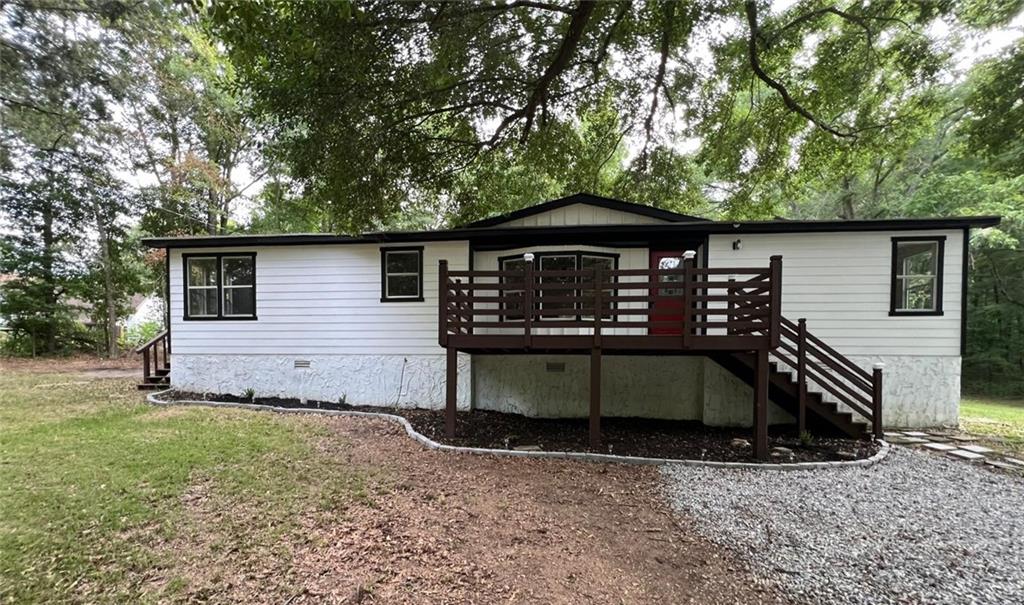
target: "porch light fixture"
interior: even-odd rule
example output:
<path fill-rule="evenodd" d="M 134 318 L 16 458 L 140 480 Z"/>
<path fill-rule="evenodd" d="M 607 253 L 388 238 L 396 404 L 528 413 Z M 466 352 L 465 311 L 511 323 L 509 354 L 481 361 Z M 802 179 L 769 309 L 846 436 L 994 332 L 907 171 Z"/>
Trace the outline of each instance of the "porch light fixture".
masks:
<path fill-rule="evenodd" d="M 688 250 L 683 253 L 683 258 L 686 260 L 692 260 L 696 257 L 696 252 L 692 250 Z"/>
<path fill-rule="evenodd" d="M 535 257 L 533 253 L 528 252 L 523 254 L 523 260 L 528 263 L 532 263 L 533 262 Z"/>
<path fill-rule="evenodd" d="M 732 241 L 732 249 L 735 250 L 741 250 L 742 248 L 742 241 L 739 239 Z"/>

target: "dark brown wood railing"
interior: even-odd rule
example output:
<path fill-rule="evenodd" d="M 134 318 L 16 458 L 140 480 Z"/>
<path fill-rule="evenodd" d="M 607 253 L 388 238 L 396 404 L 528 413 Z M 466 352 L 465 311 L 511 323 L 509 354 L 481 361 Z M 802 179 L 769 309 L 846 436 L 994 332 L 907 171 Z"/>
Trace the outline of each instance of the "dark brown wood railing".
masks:
<path fill-rule="evenodd" d="M 868 421 L 876 438 L 882 438 L 882 368 L 876 365 L 870 373 L 807 331 L 806 320 L 802 318 L 795 322 L 783 317 L 780 323 L 780 343 L 772 354 L 780 361 L 796 371 L 798 387 L 798 425 L 801 432 L 805 430 L 808 384 L 812 383 L 860 416 Z"/>
<path fill-rule="evenodd" d="M 142 356 L 143 366 L 143 385 L 156 383 L 160 377 L 165 376 L 170 367 L 170 345 L 169 332 L 165 330 L 156 335 L 151 340 L 136 348 L 135 352 Z"/>
<path fill-rule="evenodd" d="M 772 257 L 769 267 L 747 268 L 697 268 L 690 258 L 676 269 L 636 269 L 536 270 L 529 262 L 523 271 L 476 270 L 472 271 L 450 271 L 443 260 L 439 267 L 440 316 L 439 339 L 441 346 L 493 348 L 574 348 L 601 347 L 608 343 L 629 349 L 722 349 L 749 350 L 770 348 L 781 338 L 781 257 Z"/>

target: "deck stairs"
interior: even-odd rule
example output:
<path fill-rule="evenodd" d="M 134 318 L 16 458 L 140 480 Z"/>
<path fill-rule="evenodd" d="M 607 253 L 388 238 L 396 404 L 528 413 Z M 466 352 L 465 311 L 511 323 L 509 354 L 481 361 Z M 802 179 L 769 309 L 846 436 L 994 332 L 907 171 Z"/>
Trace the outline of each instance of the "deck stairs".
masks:
<path fill-rule="evenodd" d="M 769 398 L 782 409 L 797 418 L 801 416 L 801 377 L 805 386 L 803 402 L 804 420 L 800 426 L 815 433 L 836 434 L 858 438 L 867 438 L 880 430 L 880 417 L 876 422 L 877 408 L 881 391 L 881 368 L 877 366 L 871 374 L 807 331 L 806 320 L 793 322 L 783 317 L 781 321 L 781 337 L 778 345 L 770 354 L 768 385 Z M 756 355 L 751 352 L 721 352 L 709 356 L 719 365 L 747 384 L 753 386 L 756 378 Z"/>

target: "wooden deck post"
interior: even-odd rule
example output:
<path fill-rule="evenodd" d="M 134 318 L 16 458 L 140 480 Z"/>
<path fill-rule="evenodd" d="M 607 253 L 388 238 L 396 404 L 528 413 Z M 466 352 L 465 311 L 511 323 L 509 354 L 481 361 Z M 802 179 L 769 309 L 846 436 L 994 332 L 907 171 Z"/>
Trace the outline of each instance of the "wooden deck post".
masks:
<path fill-rule="evenodd" d="M 439 340 L 439 344 L 443 347 L 447 346 L 447 336 L 448 328 L 447 324 L 448 308 L 448 261 L 443 259 L 439 261 L 439 283 L 438 287 L 439 305 L 438 326 Z"/>
<path fill-rule="evenodd" d="M 770 259 L 770 304 L 771 312 L 769 336 L 771 349 L 779 348 L 781 337 L 782 284 L 782 255 L 772 255 Z"/>
<path fill-rule="evenodd" d="M 768 362 L 768 350 L 763 348 L 756 352 L 755 384 L 754 393 L 754 452 L 756 457 L 761 460 L 768 459 L 768 435 L 767 424 L 769 367 Z"/>
<path fill-rule="evenodd" d="M 884 365 L 880 363 L 876 363 L 873 367 L 872 384 L 873 388 L 872 405 L 872 428 L 875 439 L 881 439 L 883 435 L 882 410 L 882 376 Z"/>
<path fill-rule="evenodd" d="M 601 350 L 598 346 L 591 349 L 590 370 L 590 402 L 589 435 L 590 445 L 593 449 L 599 447 L 601 443 L 601 430 L 600 426 L 601 412 Z"/>
<path fill-rule="evenodd" d="M 445 430 L 446 436 L 450 438 L 455 436 L 455 428 L 456 414 L 458 373 L 457 362 L 457 349 L 453 347 L 448 347 L 446 351 L 446 397 L 445 420 Z"/>
<path fill-rule="evenodd" d="M 532 324 L 534 312 L 535 279 L 534 275 L 533 254 L 524 254 L 525 264 L 524 287 L 523 314 L 524 312 L 524 348 L 529 349 L 532 344 Z"/>
<path fill-rule="evenodd" d="M 807 346 L 806 341 L 807 337 L 806 318 L 798 318 L 798 337 L 797 341 L 798 357 L 797 375 L 798 387 L 798 427 L 799 435 L 803 435 L 806 430 L 806 405 L 808 392 L 806 378 Z"/>
<path fill-rule="evenodd" d="M 690 331 L 692 327 L 693 314 L 691 312 L 691 287 L 693 283 L 694 253 L 688 251 L 684 253 L 683 268 L 681 318 L 682 348 L 686 349 L 690 347 Z"/>

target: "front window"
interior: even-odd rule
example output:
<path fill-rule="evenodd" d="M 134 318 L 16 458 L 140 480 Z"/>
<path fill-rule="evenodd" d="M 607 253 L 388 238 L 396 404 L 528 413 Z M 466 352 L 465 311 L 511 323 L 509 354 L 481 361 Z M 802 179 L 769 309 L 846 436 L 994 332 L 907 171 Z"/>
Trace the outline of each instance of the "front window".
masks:
<path fill-rule="evenodd" d="M 576 282 L 573 275 L 543 275 L 543 272 L 556 272 L 577 271 L 577 254 L 552 254 L 539 257 L 539 267 L 542 274 L 538 282 L 548 287 L 540 291 L 541 310 L 545 312 L 542 317 L 550 318 L 554 317 L 575 316 L 575 306 L 572 302 L 558 299 L 574 296 L 575 288 L 570 287 Z"/>
<path fill-rule="evenodd" d="M 223 281 L 223 315 L 234 317 L 247 317 L 255 314 L 255 290 L 254 267 L 253 259 L 249 257 L 222 257 L 221 262 Z"/>
<path fill-rule="evenodd" d="M 503 319 L 523 319 L 523 298 L 525 294 L 524 286 L 525 282 L 525 273 L 527 262 L 522 256 L 500 258 L 499 265 L 500 271 L 506 271 L 512 273 L 501 277 L 501 283 L 512 287 L 501 292 L 505 300 L 501 306 L 503 311 L 502 315 Z"/>
<path fill-rule="evenodd" d="M 217 257 L 214 257 L 188 258 L 188 316 L 193 317 L 216 317 L 218 313 Z"/>
<path fill-rule="evenodd" d="M 572 301 L 578 295 L 588 299 L 594 295 L 593 277 L 588 271 L 600 268 L 603 272 L 612 271 L 617 268 L 617 255 L 575 251 L 571 252 L 536 252 L 535 257 L 535 269 L 541 272 L 536 281 L 548 287 L 537 290 L 535 308 L 544 312 L 540 319 L 555 319 L 564 317 L 593 316 L 593 309 L 585 303 L 577 304 Z M 525 272 L 528 262 L 520 255 L 499 259 L 499 270 L 510 273 L 501 277 L 501 282 L 513 287 L 503 290 L 502 315 L 503 319 L 523 319 L 523 306 L 522 299 L 525 293 Z M 610 317 L 610 310 L 615 306 L 611 300 L 614 290 L 608 287 L 602 289 L 602 317 Z M 577 274 L 564 275 L 560 273 L 582 270 L 588 273 L 581 276 Z M 601 281 L 608 284 L 614 281 L 613 276 L 607 275 Z"/>
<path fill-rule="evenodd" d="M 683 268 L 684 257 L 663 257 L 658 260 L 658 270 L 675 270 Z M 682 296 L 683 292 L 683 288 L 673 287 L 663 287 L 658 289 L 659 296 L 669 296 L 673 297 Z M 683 274 L 660 274 L 658 280 L 662 282 L 673 283 L 681 283 L 683 280 Z"/>
<path fill-rule="evenodd" d="M 893 238 L 893 264 L 891 314 L 941 314 L 943 239 L 931 238 Z"/>
<path fill-rule="evenodd" d="M 402 249 L 382 249 L 382 301 L 386 302 L 399 301 L 423 301 L 422 284 L 422 248 L 404 248 Z"/>
<path fill-rule="evenodd" d="M 602 282 L 607 283 L 613 281 L 612 276 L 606 273 L 615 269 L 615 258 L 609 256 L 581 254 L 581 268 L 585 271 L 591 271 L 599 269 L 603 273 Z M 601 306 L 602 310 L 601 318 L 607 318 L 611 316 L 612 302 L 610 298 L 614 295 L 614 290 L 610 288 L 602 288 Z M 594 296 L 595 291 L 592 274 L 585 274 L 581 279 L 581 293 L 587 300 Z M 583 316 L 593 316 L 593 309 L 583 309 Z"/>
<path fill-rule="evenodd" d="M 240 254 L 187 255 L 184 257 L 186 281 L 185 306 L 185 319 L 256 319 L 255 282 L 255 254 Z"/>

